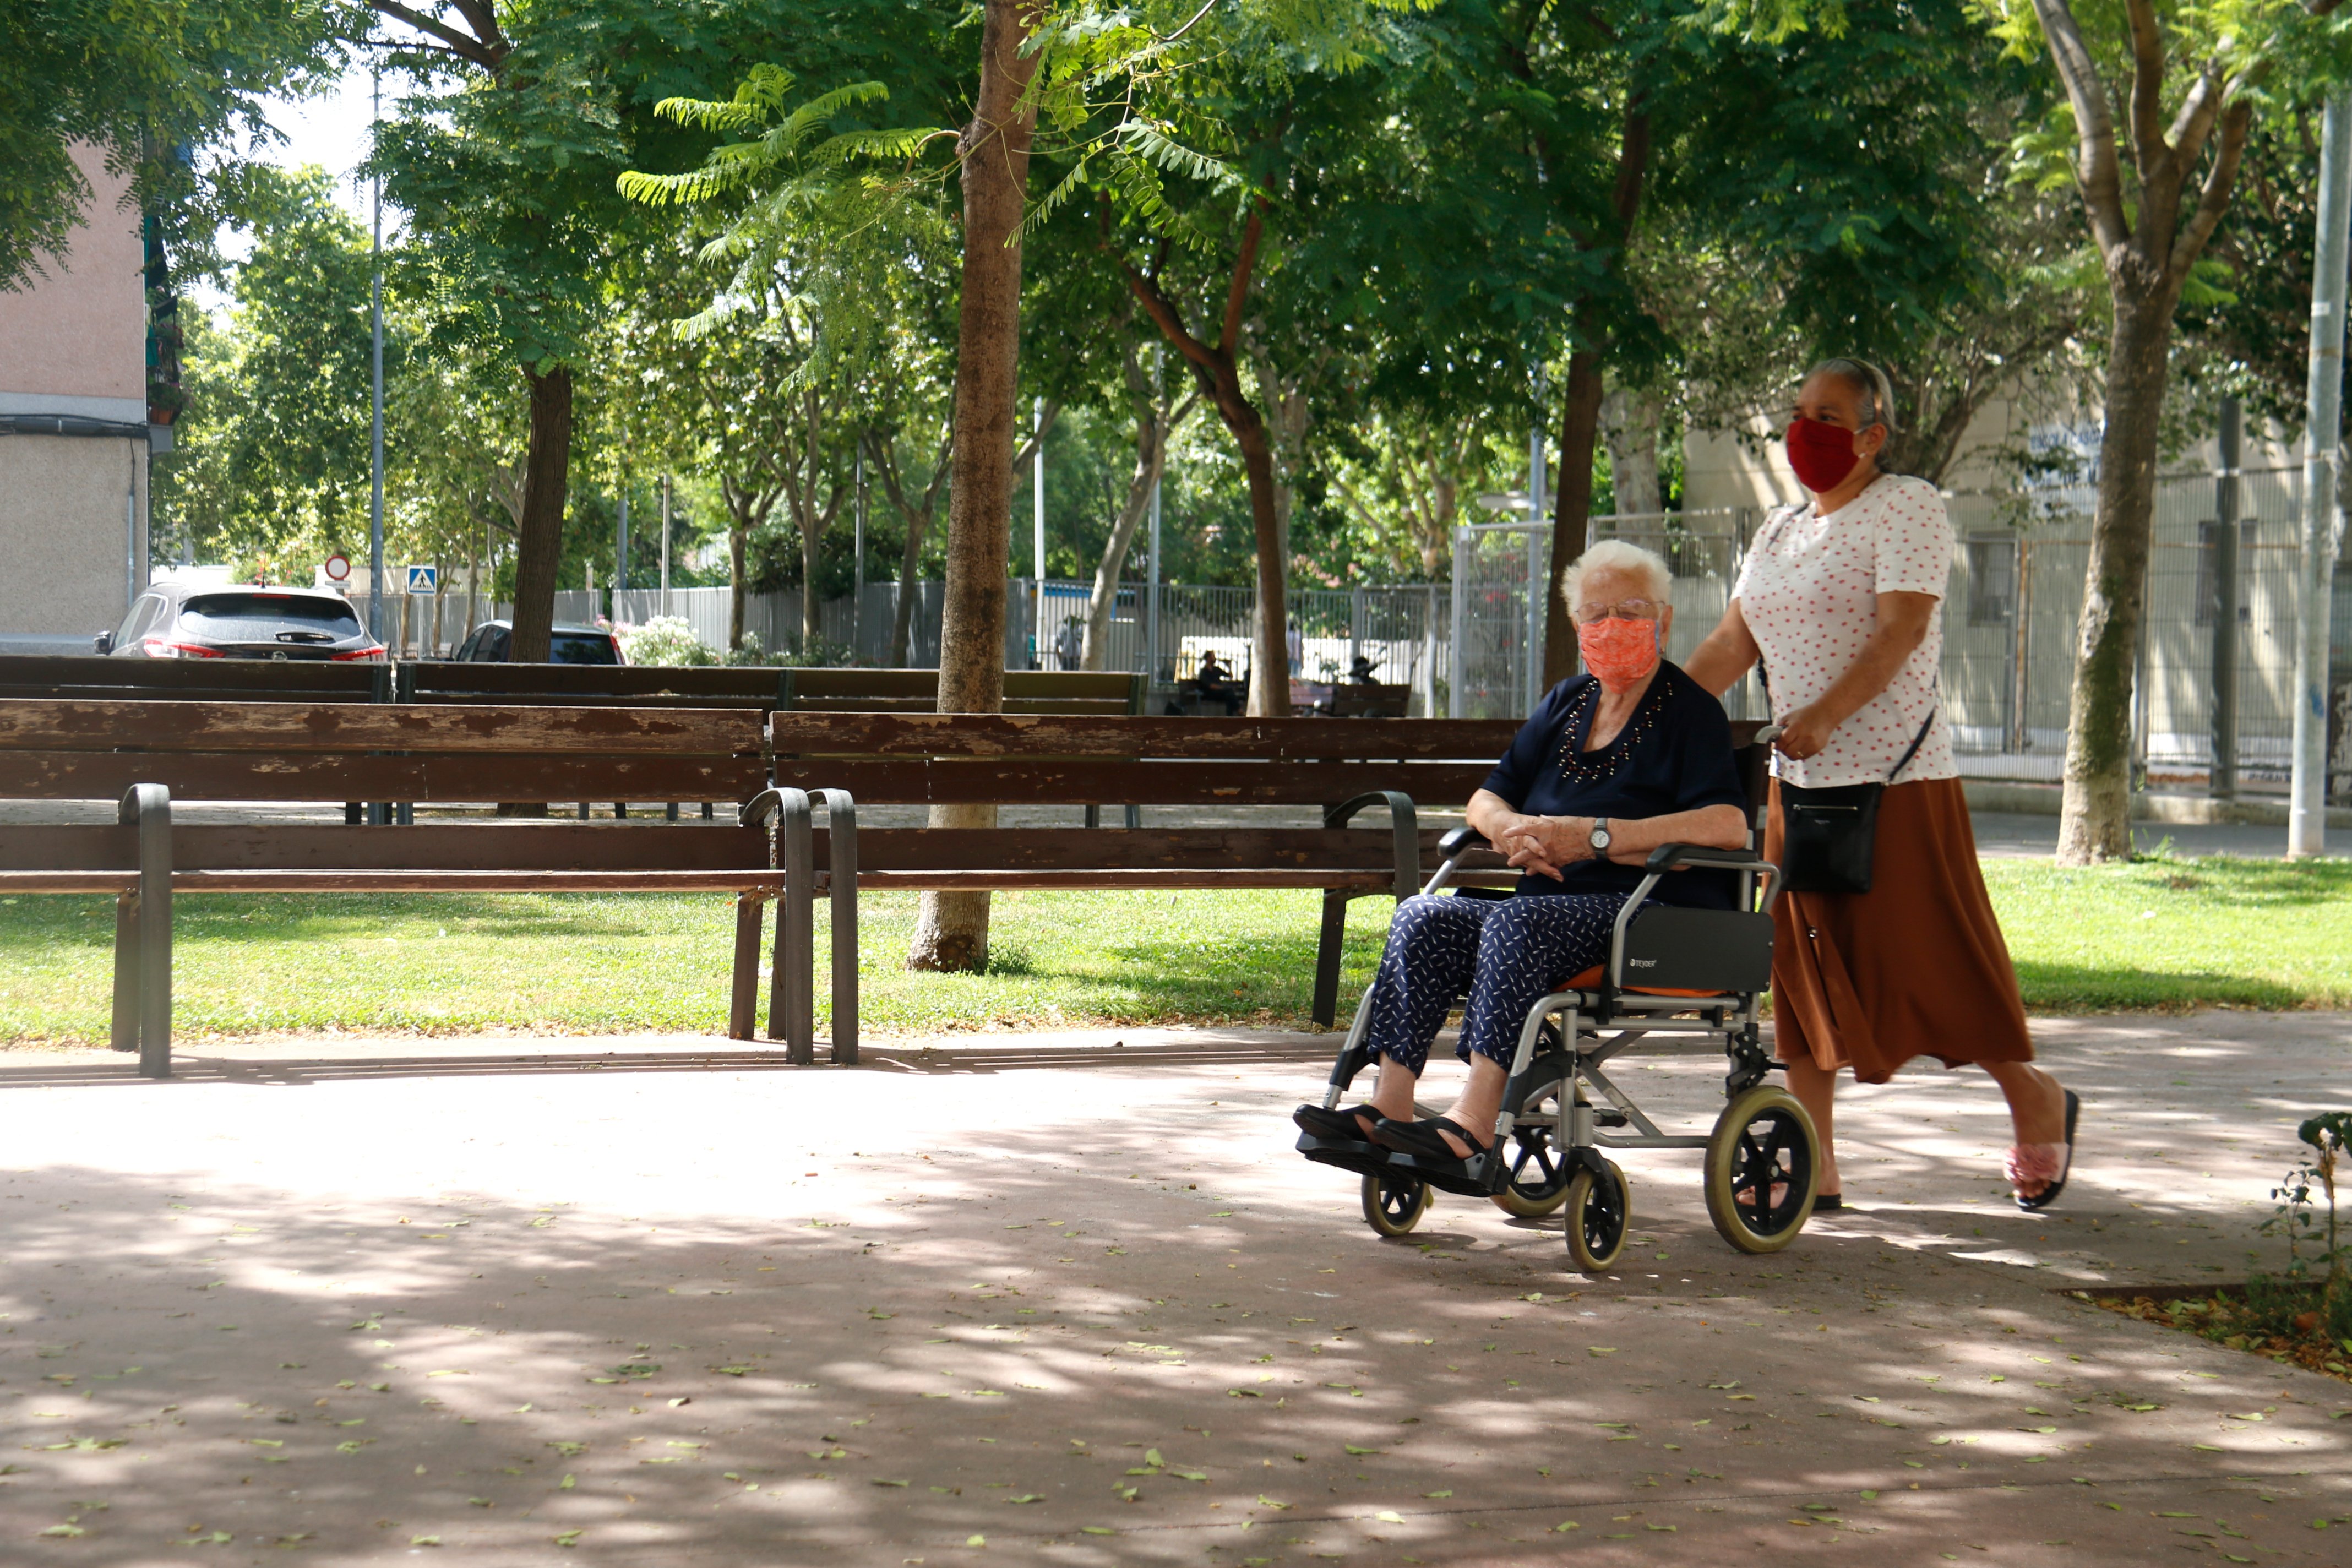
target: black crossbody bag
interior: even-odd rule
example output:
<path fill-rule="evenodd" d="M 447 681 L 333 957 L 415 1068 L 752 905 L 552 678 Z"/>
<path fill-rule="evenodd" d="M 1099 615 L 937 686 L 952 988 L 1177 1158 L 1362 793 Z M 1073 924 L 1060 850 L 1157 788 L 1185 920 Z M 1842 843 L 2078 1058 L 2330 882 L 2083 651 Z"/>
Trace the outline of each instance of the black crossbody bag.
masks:
<path fill-rule="evenodd" d="M 1937 711 L 1932 708 L 1919 732 L 1885 780 L 1843 786 L 1799 787 L 1781 782 L 1779 791 L 1782 833 L 1780 865 L 1785 891 L 1852 894 L 1868 893 L 1872 889 L 1876 821 L 1882 795 L 1922 746 Z"/>

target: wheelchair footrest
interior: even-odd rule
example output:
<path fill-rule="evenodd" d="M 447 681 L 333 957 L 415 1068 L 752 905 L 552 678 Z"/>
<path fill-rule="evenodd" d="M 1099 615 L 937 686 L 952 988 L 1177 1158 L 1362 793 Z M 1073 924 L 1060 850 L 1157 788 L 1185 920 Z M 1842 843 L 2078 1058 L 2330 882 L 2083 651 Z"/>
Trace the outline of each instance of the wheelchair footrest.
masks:
<path fill-rule="evenodd" d="M 1392 1157 L 1391 1152 L 1361 1141 L 1319 1139 L 1311 1134 L 1300 1133 L 1296 1148 L 1310 1161 L 1360 1174 L 1371 1173 L 1386 1167 Z"/>

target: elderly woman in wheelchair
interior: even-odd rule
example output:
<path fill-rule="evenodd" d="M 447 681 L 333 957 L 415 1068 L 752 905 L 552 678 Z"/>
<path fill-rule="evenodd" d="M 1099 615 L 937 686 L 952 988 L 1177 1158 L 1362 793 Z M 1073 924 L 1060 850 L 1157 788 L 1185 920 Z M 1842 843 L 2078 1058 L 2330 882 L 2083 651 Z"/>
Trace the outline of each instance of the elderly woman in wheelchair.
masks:
<path fill-rule="evenodd" d="M 1672 623 L 1667 563 L 1649 551 L 1615 540 L 1596 545 L 1572 566 L 1566 585 L 1586 673 L 1549 691 L 1465 810 L 1466 826 L 1445 840 L 1446 862 L 1424 892 L 1400 904 L 1379 967 L 1321 1104 L 1294 1113 L 1308 1157 L 1365 1173 L 1366 1217 L 1388 1235 L 1411 1227 L 1433 1186 L 1492 1196 L 1517 1214 L 1546 1213 L 1587 1170 L 1584 1248 L 1573 1216 L 1568 1229 L 1580 1263 L 1604 1267 L 1623 1239 L 1623 1179 L 1594 1150 L 1664 1139 L 1600 1071 L 1605 1058 L 1648 1036 L 1696 1035 L 1732 1055 L 1744 1089 L 1764 1074 L 1753 1021 L 1769 952 L 1769 919 L 1753 911 L 1755 874 L 1770 870 L 1748 850 L 1750 804 L 1723 707 L 1662 655 Z M 1751 1149 L 1726 1197 L 1761 1222 L 1811 1195 L 1809 1127 L 1800 1158 Z M 1414 1094 L 1432 1045 L 1458 998 L 1464 1003 L 1457 1053 L 1470 1068 L 1458 1097 L 1442 1115 L 1422 1116 Z M 1509 895 L 1471 889 L 1439 894 L 1479 839 L 1521 873 Z M 1584 1089 L 1598 1087 L 1617 1109 L 1599 1112 L 1600 1126 L 1636 1121 L 1647 1138 L 1601 1139 Z M 1360 1104 L 1339 1104 L 1355 1072 L 1377 1059 L 1375 1090 Z M 1622 973 L 1632 932 L 1636 981 L 1664 982 L 1643 992 Z"/>

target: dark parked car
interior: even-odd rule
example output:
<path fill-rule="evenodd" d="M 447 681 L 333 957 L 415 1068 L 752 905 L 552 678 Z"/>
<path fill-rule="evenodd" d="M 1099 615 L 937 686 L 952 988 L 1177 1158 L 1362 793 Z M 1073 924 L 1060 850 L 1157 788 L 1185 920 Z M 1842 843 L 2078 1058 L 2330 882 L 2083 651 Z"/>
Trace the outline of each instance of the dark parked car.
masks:
<path fill-rule="evenodd" d="M 550 662 L 560 664 L 612 666 L 625 664 L 617 638 L 609 631 L 589 626 L 556 625 L 552 629 Z M 495 620 L 480 624 L 451 657 L 457 661 L 506 662 L 511 658 L 512 624 L 506 620 Z"/>
<path fill-rule="evenodd" d="M 367 634 L 349 601 L 331 591 L 289 587 L 169 583 L 153 584 L 138 595 L 121 626 L 93 639 L 95 652 L 114 657 L 347 661 L 385 659 L 385 647 Z"/>

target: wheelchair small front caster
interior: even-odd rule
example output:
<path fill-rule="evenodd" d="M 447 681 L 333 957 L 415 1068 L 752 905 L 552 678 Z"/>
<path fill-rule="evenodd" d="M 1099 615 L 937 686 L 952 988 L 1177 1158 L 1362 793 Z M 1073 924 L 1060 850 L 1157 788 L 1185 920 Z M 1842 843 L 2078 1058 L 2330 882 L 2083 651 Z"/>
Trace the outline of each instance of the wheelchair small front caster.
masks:
<path fill-rule="evenodd" d="M 1567 1202 L 1570 1173 L 1559 1160 L 1549 1128 L 1538 1126 L 1516 1132 L 1508 1182 L 1503 1190 L 1493 1194 L 1493 1202 L 1506 1212 L 1518 1218 L 1538 1218 L 1556 1212 Z"/>
<path fill-rule="evenodd" d="M 1820 1168 L 1818 1135 L 1808 1113 L 1795 1097 L 1778 1086 L 1758 1085 L 1735 1097 L 1721 1113 L 1706 1149 L 1704 1183 L 1708 1214 L 1719 1235 L 1736 1249 L 1751 1254 L 1772 1253 L 1790 1246 L 1801 1231 L 1814 1201 Z"/>
<path fill-rule="evenodd" d="M 1580 1164 L 1565 1186 L 1564 1203 L 1567 1213 L 1567 1240 L 1571 1262 L 1585 1273 L 1601 1273 L 1616 1264 L 1630 1234 L 1630 1190 L 1620 1167 L 1603 1160 L 1604 1174 Z"/>
<path fill-rule="evenodd" d="M 1397 1173 L 1373 1173 L 1361 1177 L 1362 1209 L 1367 1222 L 1375 1232 L 1384 1237 L 1398 1237 L 1411 1232 L 1432 1204 L 1433 1194 L 1428 1184 L 1419 1176 Z"/>

